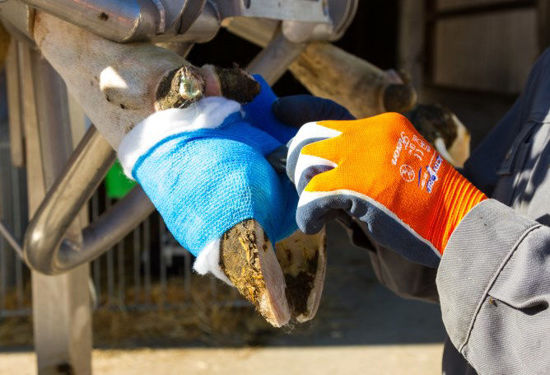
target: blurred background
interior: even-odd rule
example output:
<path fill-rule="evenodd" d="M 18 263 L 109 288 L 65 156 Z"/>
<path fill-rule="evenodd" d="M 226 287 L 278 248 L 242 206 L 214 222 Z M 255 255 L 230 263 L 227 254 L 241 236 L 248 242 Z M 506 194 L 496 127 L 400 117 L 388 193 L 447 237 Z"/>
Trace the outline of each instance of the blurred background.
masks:
<path fill-rule="evenodd" d="M 220 282 L 191 273 L 192 256 L 177 245 L 156 213 L 91 266 L 90 289 L 93 299 L 94 371 L 99 374 L 130 374 L 154 371 L 164 374 L 222 374 L 238 372 L 242 374 L 337 374 L 355 371 L 366 374 L 439 374 L 444 333 L 438 305 L 400 299 L 376 283 L 366 251 L 351 246 L 344 231 L 335 224 L 328 228 L 328 269 L 324 293 L 317 317 L 309 323 L 277 330 L 265 323 L 237 293 Z M 361 0 L 355 22 L 336 45 L 384 69 L 399 69 L 408 73 L 423 103 L 440 103 L 454 111 L 471 132 L 473 148 L 505 113 L 520 92 L 532 65 L 549 40 L 550 8 L 544 0 Z M 32 374 L 34 367 L 30 296 L 30 272 L 4 240 L 0 238 L 0 374 Z M 24 167 L 14 167 L 10 158 L 5 78 L 2 74 L 0 81 L 0 218 L 18 238 L 22 237 L 28 218 Z M 215 63 L 223 66 L 246 65 L 260 49 L 223 30 L 212 42 L 194 47 L 188 59 L 194 64 Z M 88 205 L 88 216 L 93 220 L 133 186 L 121 177 L 120 169 L 114 168 Z M 274 87 L 279 96 L 308 92 L 288 72 Z"/>

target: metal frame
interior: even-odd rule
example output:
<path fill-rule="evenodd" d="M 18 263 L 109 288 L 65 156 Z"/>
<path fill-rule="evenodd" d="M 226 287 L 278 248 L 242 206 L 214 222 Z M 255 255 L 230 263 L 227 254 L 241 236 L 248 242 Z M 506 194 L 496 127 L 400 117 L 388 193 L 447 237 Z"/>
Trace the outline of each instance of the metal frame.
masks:
<path fill-rule="evenodd" d="M 214 37 L 224 19 L 234 17 L 270 18 L 280 20 L 288 20 L 313 24 L 331 25 L 328 2 L 323 0 L 280 0 L 276 2 L 269 0 L 143 0 L 136 1 L 110 0 L 22 0 L 27 5 L 52 14 L 116 42 L 125 42 L 149 40 L 154 41 L 207 41 Z M 342 4 L 346 4 L 350 1 L 338 1 Z M 351 13 L 348 9 L 345 13 Z"/>
<path fill-rule="evenodd" d="M 109 145 L 94 129 L 90 129 L 77 148 L 59 177 L 55 182 L 34 216 L 27 230 L 23 248 L 26 260 L 31 268 L 48 275 L 60 274 L 96 258 L 121 239 L 152 212 L 154 208 L 139 188 L 84 230 L 78 243 L 64 238 L 65 233 L 84 204 L 90 197 L 114 160 L 114 154 Z M 119 0 L 104 5 L 107 0 L 89 0 L 85 1 L 63 0 L 24 0 L 29 3 L 67 18 L 69 10 L 76 12 L 75 23 L 82 25 L 113 37 L 111 31 L 100 28 L 96 18 L 92 22 L 89 14 L 83 14 L 82 11 L 96 5 L 95 9 L 104 9 L 107 15 L 116 11 L 125 13 L 120 15 L 122 31 L 119 40 L 128 40 L 126 27 L 133 25 L 133 30 L 141 30 L 141 26 L 128 18 L 130 14 L 136 17 L 135 12 L 147 12 L 147 7 L 132 10 L 126 6 L 117 7 Z M 280 25 L 268 46 L 254 59 L 249 68 L 252 72 L 264 75 L 268 82 L 274 83 L 301 52 L 306 44 L 291 42 Z M 334 26 L 332 30 L 340 35 L 355 13 L 357 6 L 357 0 L 342 1 L 333 0 L 329 3 L 333 9 Z M 191 34 L 195 24 L 205 17 L 211 17 L 212 4 L 205 4 L 203 0 L 196 0 L 195 7 L 192 6 L 193 1 L 177 3 L 184 6 L 182 15 L 190 9 L 199 9 L 203 12 L 193 17 L 192 24 L 185 26 Z M 324 6 L 325 2 L 316 2 L 300 0 L 288 1 L 283 2 L 287 8 L 274 12 L 273 17 L 289 18 L 292 10 L 303 9 L 306 3 L 313 7 Z M 238 14 L 237 8 L 231 10 L 227 3 L 221 9 L 232 15 Z M 248 8 L 239 8 L 245 13 L 254 7 L 256 13 L 259 8 L 256 6 Z M 311 38 L 318 38 L 319 34 L 311 29 Z M 164 19 L 161 23 L 166 21 L 168 8 L 163 8 Z M 329 15 L 325 14 L 320 18 L 323 24 L 328 19 Z M 262 4 L 265 0 L 254 0 L 254 4 Z M 209 23 L 217 30 L 219 23 Z M 159 2 L 156 6 L 161 8 L 164 3 Z M 273 8 L 266 5 L 266 12 Z M 299 20 L 306 16 L 295 16 Z M 140 2 L 131 4 L 144 5 Z M 303 29 L 300 35 L 303 40 Z M 158 32 L 158 27 L 153 28 Z"/>
<path fill-rule="evenodd" d="M 61 276 L 49 277 L 37 272 L 32 272 L 32 292 L 34 336 L 39 373 L 44 374 L 62 373 L 66 369 L 70 369 L 73 373 L 84 374 L 91 372 L 91 321 L 87 283 L 89 272 L 86 264 Z M 23 116 L 26 138 L 26 150 L 29 214 L 35 213 L 46 192 L 59 173 L 72 149 L 67 119 L 66 93 L 63 82 L 50 65 L 40 57 L 39 53 L 27 45 L 18 45 L 22 82 Z M 76 220 L 66 235 L 77 242 L 80 225 Z"/>
<path fill-rule="evenodd" d="M 10 110 L 15 115 L 9 120 L 15 136 L 20 135 L 22 127 L 26 136 L 26 158 L 20 149 L 18 163 L 26 162 L 29 185 L 29 210 L 33 218 L 26 232 L 23 249 L 25 259 L 32 269 L 33 319 L 39 373 L 48 374 L 66 373 L 91 374 L 91 338 L 89 280 L 89 262 L 113 246 L 149 215 L 155 209 L 141 189 L 137 188 L 83 230 L 78 218 L 80 211 L 96 189 L 115 158 L 113 150 L 94 127 L 90 128 L 74 151 L 68 133 L 70 120 L 66 92 L 61 79 L 53 69 L 29 44 L 17 42 L 12 53 Z M 152 40 L 174 42 L 202 42 L 210 40 L 217 33 L 223 18 L 239 15 L 274 18 L 279 25 L 269 45 L 254 60 L 249 67 L 252 72 L 264 75 L 269 83 L 274 83 L 305 47 L 305 43 L 290 42 L 295 29 L 301 41 L 336 38 L 329 33 L 341 33 L 353 18 L 358 0 L 341 1 L 282 0 L 278 2 L 282 7 L 273 7 L 273 0 L 250 0 L 247 7 L 241 0 L 189 0 L 185 1 L 143 0 L 128 2 L 121 0 L 22 0 L 25 4 L 13 0 L 0 4 L 0 16 L 11 23 L 10 31 L 20 35 L 32 35 L 33 10 L 24 4 L 35 6 L 115 41 Z M 314 21 L 326 25 L 320 29 L 297 27 L 303 21 Z M 294 21 L 294 26 L 283 33 L 282 20 Z M 327 14 L 327 3 L 336 10 L 333 14 Z M 307 12 L 303 9 L 322 9 L 321 13 Z M 333 15 L 333 28 L 325 27 Z M 100 10 L 100 14 L 90 13 L 91 8 Z"/>

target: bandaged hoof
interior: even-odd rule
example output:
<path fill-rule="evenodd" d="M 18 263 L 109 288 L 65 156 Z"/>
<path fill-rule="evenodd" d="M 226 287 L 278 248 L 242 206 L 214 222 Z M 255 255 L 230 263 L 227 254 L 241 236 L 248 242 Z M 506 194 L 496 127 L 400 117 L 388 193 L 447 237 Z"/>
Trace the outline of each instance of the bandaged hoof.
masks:
<path fill-rule="evenodd" d="M 271 324 L 276 327 L 282 327 L 288 323 L 291 315 L 285 292 L 285 279 L 276 257 L 272 246 L 263 229 L 257 221 L 250 219 L 237 224 L 223 235 L 220 246 L 220 267 L 232 283 L 247 300 L 253 303 L 261 315 Z"/>
<path fill-rule="evenodd" d="M 276 244 L 276 255 L 283 272 L 287 286 L 286 295 L 290 308 L 292 318 L 301 324 L 314 318 L 318 309 L 323 289 L 326 270 L 326 264 L 327 260 L 326 251 L 326 238 L 325 231 L 323 230 L 316 235 L 307 235 L 298 231 L 288 238 Z"/>

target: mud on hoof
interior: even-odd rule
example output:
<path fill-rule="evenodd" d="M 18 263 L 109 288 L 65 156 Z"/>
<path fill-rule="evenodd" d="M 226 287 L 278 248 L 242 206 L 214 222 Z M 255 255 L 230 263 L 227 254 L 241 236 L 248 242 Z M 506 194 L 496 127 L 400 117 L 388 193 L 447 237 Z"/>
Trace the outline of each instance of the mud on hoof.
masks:
<path fill-rule="evenodd" d="M 256 221 L 251 219 L 241 222 L 225 233 L 222 239 L 220 249 L 220 267 L 238 290 L 248 301 L 252 302 L 263 317 L 276 328 L 286 325 L 291 318 L 300 323 L 311 320 L 317 312 L 324 284 L 326 269 L 326 260 L 325 231 L 315 235 L 306 235 L 298 231 L 288 238 L 276 244 L 275 252 L 263 229 Z"/>
<path fill-rule="evenodd" d="M 254 220 L 250 219 L 237 224 L 223 235 L 220 247 L 220 266 L 232 283 L 247 300 L 253 303 L 261 315 L 271 324 L 277 328 L 286 325 L 290 319 L 290 312 L 285 292 L 286 286 L 284 277 L 272 247 L 262 227 Z"/>
<path fill-rule="evenodd" d="M 295 232 L 292 236 L 276 244 L 276 254 L 284 275 L 287 287 L 286 292 L 286 296 L 290 307 L 292 318 L 301 323 L 308 321 L 314 318 L 318 309 L 323 289 L 326 270 L 326 236 L 324 230 L 319 233 L 314 235 L 307 235 L 299 231 Z"/>

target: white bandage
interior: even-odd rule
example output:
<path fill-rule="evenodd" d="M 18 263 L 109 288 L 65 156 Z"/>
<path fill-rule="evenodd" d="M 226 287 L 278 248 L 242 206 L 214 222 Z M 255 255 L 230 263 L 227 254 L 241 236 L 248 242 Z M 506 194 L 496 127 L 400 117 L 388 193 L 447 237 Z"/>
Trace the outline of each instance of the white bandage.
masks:
<path fill-rule="evenodd" d="M 120 144 L 118 151 L 118 157 L 126 175 L 132 179 L 132 170 L 137 160 L 159 142 L 166 138 L 180 133 L 202 129 L 210 129 L 219 127 L 229 115 L 241 111 L 241 105 L 237 102 L 220 97 L 207 97 L 199 101 L 184 109 L 170 109 L 158 112 L 153 114 L 141 122 L 136 126 L 125 136 Z"/>

